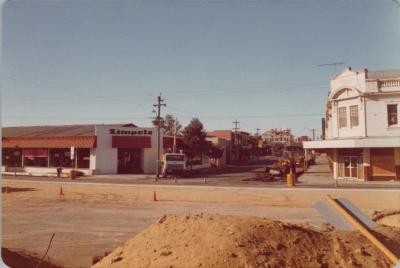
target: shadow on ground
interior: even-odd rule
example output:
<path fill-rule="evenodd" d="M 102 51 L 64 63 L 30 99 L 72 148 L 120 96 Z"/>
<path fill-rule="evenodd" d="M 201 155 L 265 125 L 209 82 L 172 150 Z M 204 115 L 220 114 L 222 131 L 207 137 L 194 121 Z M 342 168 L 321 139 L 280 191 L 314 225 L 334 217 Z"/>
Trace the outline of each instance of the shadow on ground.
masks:
<path fill-rule="evenodd" d="M 2 189 L 2 193 L 8 193 L 17 192 L 32 191 L 36 191 L 36 189 L 34 188 L 18 188 L 6 186 L 5 188 L 3 185 Z"/>
<path fill-rule="evenodd" d="M 12 268 L 21 268 L 36 267 L 37 265 L 40 261 L 40 259 L 26 254 L 12 251 L 6 248 L 2 248 L 2 258 L 4 263 L 8 266 Z M 55 265 L 49 262 L 44 260 L 44 261 L 40 263 L 40 268 L 64 268 L 61 266 Z"/>

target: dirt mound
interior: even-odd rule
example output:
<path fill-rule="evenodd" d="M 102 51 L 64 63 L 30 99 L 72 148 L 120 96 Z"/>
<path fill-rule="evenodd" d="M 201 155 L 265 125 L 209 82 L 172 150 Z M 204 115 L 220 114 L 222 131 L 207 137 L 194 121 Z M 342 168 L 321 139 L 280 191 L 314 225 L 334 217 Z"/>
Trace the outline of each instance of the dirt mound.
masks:
<path fill-rule="evenodd" d="M 386 210 L 384 211 L 375 211 L 372 216 L 372 219 L 378 223 L 382 225 L 396 227 L 400 228 L 400 210 Z"/>
<path fill-rule="evenodd" d="M 313 229 L 309 226 L 302 226 L 270 220 L 264 218 L 200 214 L 198 215 L 167 215 L 163 217 L 93 266 L 97 268 L 104 267 L 361 267 L 390 267 L 390 262 L 371 244 L 357 232 L 319 231 Z M 400 249 L 400 229 L 388 227 L 379 227 L 378 231 L 390 247 Z M 390 238 L 397 237 L 397 241 Z"/>

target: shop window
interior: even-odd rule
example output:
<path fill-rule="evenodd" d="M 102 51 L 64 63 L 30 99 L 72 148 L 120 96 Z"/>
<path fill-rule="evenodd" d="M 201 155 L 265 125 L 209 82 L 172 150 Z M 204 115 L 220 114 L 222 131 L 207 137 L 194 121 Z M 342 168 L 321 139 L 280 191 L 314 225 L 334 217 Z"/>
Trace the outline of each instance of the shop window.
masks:
<path fill-rule="evenodd" d="M 2 151 L 2 165 L 8 167 L 21 167 L 22 165 L 22 149 L 16 148 L 3 148 Z"/>
<path fill-rule="evenodd" d="M 387 106 L 388 120 L 388 124 L 389 126 L 393 125 L 397 125 L 398 123 L 398 117 L 397 104 L 388 104 Z"/>
<path fill-rule="evenodd" d="M 339 111 L 339 128 L 343 128 L 347 126 L 347 116 L 346 107 L 340 107 L 338 111 Z"/>
<path fill-rule="evenodd" d="M 351 127 L 354 127 L 359 126 L 359 118 L 358 105 L 353 105 L 355 106 L 350 106 L 350 121 Z"/>
<path fill-rule="evenodd" d="M 88 148 L 78 148 L 77 151 L 77 167 L 80 168 L 89 168 L 90 162 L 90 149 Z"/>
<path fill-rule="evenodd" d="M 50 167 L 75 167 L 75 160 L 71 158 L 71 149 L 69 148 L 58 148 L 54 149 L 50 149 Z"/>
<path fill-rule="evenodd" d="M 23 152 L 24 162 L 24 166 L 33 167 L 48 167 L 48 149 L 24 149 Z"/>

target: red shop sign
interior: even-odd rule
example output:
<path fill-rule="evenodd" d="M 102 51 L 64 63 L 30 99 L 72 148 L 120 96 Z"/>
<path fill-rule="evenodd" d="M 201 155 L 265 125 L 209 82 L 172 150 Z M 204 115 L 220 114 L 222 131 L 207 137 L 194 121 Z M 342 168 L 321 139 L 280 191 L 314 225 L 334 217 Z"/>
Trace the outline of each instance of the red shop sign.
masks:
<path fill-rule="evenodd" d="M 48 149 L 24 149 L 24 157 L 48 157 Z"/>

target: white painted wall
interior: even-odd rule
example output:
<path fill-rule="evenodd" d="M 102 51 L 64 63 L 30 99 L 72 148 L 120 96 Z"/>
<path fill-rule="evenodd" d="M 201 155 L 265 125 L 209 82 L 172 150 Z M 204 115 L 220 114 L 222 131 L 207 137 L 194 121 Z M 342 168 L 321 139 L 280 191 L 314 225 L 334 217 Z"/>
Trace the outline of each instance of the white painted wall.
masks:
<path fill-rule="evenodd" d="M 89 168 L 91 172 L 91 173 L 95 173 L 97 172 L 96 169 L 96 148 L 91 148 L 90 153 L 90 159 Z"/>
<path fill-rule="evenodd" d="M 144 130 L 152 132 L 151 137 L 151 144 L 152 148 L 147 148 L 142 150 L 142 168 L 145 173 L 156 173 L 157 147 L 157 128 L 147 128 L 125 127 L 120 127 L 105 125 L 96 125 L 95 131 L 97 138 L 97 147 L 94 151 L 94 159 L 95 157 L 94 165 L 97 172 L 103 174 L 116 174 L 118 166 L 118 152 L 117 148 L 112 148 L 112 136 L 126 136 L 128 135 L 110 134 L 110 129 L 117 129 L 127 131 L 142 131 Z M 160 142 L 161 149 L 161 153 L 163 153 L 163 144 L 162 139 L 163 135 L 163 131 L 162 129 L 160 134 L 161 138 L 161 144 Z"/>
<path fill-rule="evenodd" d="M 366 103 L 367 107 L 367 133 L 369 137 L 376 137 L 389 136 L 391 137 L 396 136 L 400 137 L 400 124 L 396 125 L 388 126 L 387 109 L 387 104 L 398 104 L 398 112 L 400 112 L 400 92 L 396 95 L 389 95 L 385 96 L 383 95 L 379 97 L 369 98 Z M 398 122 L 400 122 L 400 117 L 398 114 Z"/>
<path fill-rule="evenodd" d="M 330 117 L 327 121 L 326 139 L 349 138 L 378 137 L 387 137 L 400 136 L 400 124 L 388 127 L 387 112 L 387 104 L 395 103 L 398 104 L 399 114 L 398 120 L 400 123 L 400 81 L 388 80 L 389 82 L 386 87 L 378 88 L 378 84 L 377 80 L 371 79 L 365 79 L 365 71 L 361 71 L 357 72 L 349 70 L 345 70 L 331 80 L 331 90 L 329 95 L 329 99 L 331 107 Z M 350 127 L 350 106 L 358 104 L 359 112 L 359 127 Z M 343 128 L 338 128 L 338 107 L 347 107 L 347 126 Z"/>
<path fill-rule="evenodd" d="M 112 147 L 112 137 L 109 133 L 109 128 L 115 128 L 117 127 L 112 127 L 105 125 L 95 125 L 95 134 L 97 138 L 97 144 L 94 156 L 95 158 L 95 163 L 96 173 L 101 174 L 117 174 L 117 149 Z"/>
<path fill-rule="evenodd" d="M 334 131 L 332 131 L 330 137 L 334 138 L 355 137 L 364 137 L 365 129 L 365 120 L 363 102 L 361 98 L 356 98 L 354 99 L 340 100 L 335 103 L 336 107 L 333 111 L 331 121 L 332 126 Z M 351 127 L 350 112 L 350 106 L 358 106 L 358 110 L 359 124 L 360 125 Z M 340 113 L 338 112 L 340 107 L 346 107 L 347 125 L 346 127 L 339 128 L 339 122 L 338 118 Z"/>

